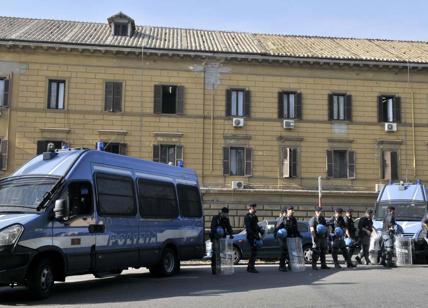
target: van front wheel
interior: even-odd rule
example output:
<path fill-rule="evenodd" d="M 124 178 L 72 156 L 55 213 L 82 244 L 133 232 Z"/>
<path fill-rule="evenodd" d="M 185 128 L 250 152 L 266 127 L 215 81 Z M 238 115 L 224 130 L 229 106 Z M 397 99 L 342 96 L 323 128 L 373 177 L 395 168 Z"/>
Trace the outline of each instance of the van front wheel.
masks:
<path fill-rule="evenodd" d="M 41 259 L 34 267 L 29 273 L 27 278 L 29 291 L 34 299 L 44 299 L 49 297 L 52 291 L 54 283 L 54 277 L 53 268 L 51 263 L 49 259 Z"/>
<path fill-rule="evenodd" d="M 179 271 L 180 264 L 179 263 L 178 257 L 176 253 L 173 249 L 169 248 L 165 248 L 163 251 L 160 262 L 156 265 L 151 267 L 149 267 L 150 273 L 151 273 L 157 276 L 162 276 L 164 277 L 171 276 Z"/>

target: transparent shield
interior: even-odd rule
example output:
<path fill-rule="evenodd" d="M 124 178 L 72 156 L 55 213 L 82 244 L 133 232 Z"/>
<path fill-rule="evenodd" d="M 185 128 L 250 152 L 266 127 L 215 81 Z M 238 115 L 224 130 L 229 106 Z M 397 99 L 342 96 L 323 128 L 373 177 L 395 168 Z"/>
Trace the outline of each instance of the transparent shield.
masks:
<path fill-rule="evenodd" d="M 234 259 L 233 244 L 233 240 L 229 238 L 223 238 L 219 240 L 220 244 L 220 273 L 225 275 L 229 275 L 234 273 Z"/>
<path fill-rule="evenodd" d="M 379 264 L 379 258 L 380 248 L 381 232 L 379 231 L 373 231 L 371 234 L 370 240 L 369 253 L 369 259 L 372 264 Z"/>
<path fill-rule="evenodd" d="M 287 244 L 289 256 L 289 260 L 292 272 L 301 272 L 305 270 L 305 263 L 302 245 L 301 238 L 299 237 L 295 237 L 297 238 L 287 238 Z"/>
<path fill-rule="evenodd" d="M 401 236 L 396 236 L 395 239 L 395 247 L 396 265 L 399 266 L 403 266 L 410 265 L 413 263 L 412 254 L 412 242 L 411 238 L 409 238 Z"/>

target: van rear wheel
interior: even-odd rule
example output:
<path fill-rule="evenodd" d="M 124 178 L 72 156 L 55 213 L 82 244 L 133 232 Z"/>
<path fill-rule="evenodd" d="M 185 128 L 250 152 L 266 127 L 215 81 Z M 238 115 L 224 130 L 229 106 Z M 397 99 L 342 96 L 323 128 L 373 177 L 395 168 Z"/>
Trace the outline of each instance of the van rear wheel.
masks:
<path fill-rule="evenodd" d="M 179 272 L 180 268 L 180 263 L 178 259 L 178 257 L 176 253 L 173 249 L 169 248 L 165 248 L 162 253 L 161 259 L 159 263 L 157 265 L 150 267 L 149 268 L 150 273 L 155 275 L 158 276 L 166 277 L 171 276 L 176 273 Z"/>
<path fill-rule="evenodd" d="M 41 259 L 28 274 L 27 279 L 27 284 L 29 291 L 31 295 L 34 299 L 44 299 L 48 298 L 51 294 L 54 283 L 54 276 L 53 267 L 49 259 Z"/>

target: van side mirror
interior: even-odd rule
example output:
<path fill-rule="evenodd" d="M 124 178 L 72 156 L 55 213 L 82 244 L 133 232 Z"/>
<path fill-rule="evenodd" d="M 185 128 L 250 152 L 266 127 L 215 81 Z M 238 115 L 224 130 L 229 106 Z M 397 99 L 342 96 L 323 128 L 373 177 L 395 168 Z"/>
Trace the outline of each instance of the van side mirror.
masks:
<path fill-rule="evenodd" d="M 66 200 L 62 199 L 60 199 L 55 201 L 54 211 L 55 219 L 58 221 L 62 221 L 69 216 L 69 211 L 68 206 Z"/>

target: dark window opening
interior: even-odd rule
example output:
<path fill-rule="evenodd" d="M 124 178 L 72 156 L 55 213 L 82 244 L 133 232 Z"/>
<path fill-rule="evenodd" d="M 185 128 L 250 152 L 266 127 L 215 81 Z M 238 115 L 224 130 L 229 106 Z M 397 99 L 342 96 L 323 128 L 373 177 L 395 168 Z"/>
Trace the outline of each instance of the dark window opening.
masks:
<path fill-rule="evenodd" d="M 179 145 L 173 145 L 164 144 L 160 145 L 154 145 L 153 148 L 153 161 L 172 165 L 177 166 L 183 166 L 183 146 Z"/>
<path fill-rule="evenodd" d="M 10 92 L 10 80 L 2 78 L 0 78 L 0 107 L 7 107 L 9 106 Z"/>
<path fill-rule="evenodd" d="M 223 174 L 230 176 L 251 176 L 252 174 L 253 163 L 252 162 L 252 149 L 243 147 L 223 147 Z"/>
<path fill-rule="evenodd" d="M 378 121 L 381 122 L 401 122 L 401 102 L 400 97 L 396 96 L 379 96 L 378 99 Z"/>
<path fill-rule="evenodd" d="M 92 187 L 89 182 L 71 182 L 68 187 L 68 200 L 70 212 L 70 217 L 82 215 L 90 215 L 93 211 Z"/>
<path fill-rule="evenodd" d="M 134 185 L 133 179 L 129 177 L 116 175 L 98 173 L 96 176 L 96 185 L 97 189 L 99 213 L 105 216 L 134 216 L 137 211 L 135 201 L 133 184 Z"/>
<path fill-rule="evenodd" d="M 302 97 L 301 93 L 293 92 L 279 92 L 278 103 L 278 117 L 281 119 L 301 119 L 302 108 L 301 104 L 302 104 Z"/>
<path fill-rule="evenodd" d="M 227 89 L 226 92 L 226 116 L 243 117 L 250 117 L 250 91 L 243 89 Z"/>
<path fill-rule="evenodd" d="M 123 86 L 122 82 L 106 82 L 105 85 L 105 111 L 114 112 L 121 112 L 122 110 L 122 104 Z"/>
<path fill-rule="evenodd" d="M 162 113 L 169 114 L 175 114 L 176 112 L 176 100 L 177 96 L 176 91 L 177 93 L 177 87 L 175 86 L 163 86 L 162 89 Z"/>
<path fill-rule="evenodd" d="M 48 89 L 48 108 L 51 109 L 64 109 L 65 93 L 65 83 L 67 83 L 63 80 L 49 80 Z"/>
<path fill-rule="evenodd" d="M 128 23 L 114 23 L 114 35 L 119 36 L 128 36 Z"/>
<path fill-rule="evenodd" d="M 47 152 L 49 143 L 52 143 L 57 151 L 58 148 L 59 149 L 63 148 L 62 147 L 67 145 L 65 142 L 61 141 L 54 141 L 44 140 L 40 140 L 38 141 L 37 142 L 37 153 L 35 154 L 39 155 L 45 152 Z"/>
<path fill-rule="evenodd" d="M 202 207 L 200 194 L 198 188 L 196 187 L 186 185 L 178 184 L 177 187 L 180 211 L 180 215 L 183 217 L 197 218 L 202 217 Z"/>
<path fill-rule="evenodd" d="M 291 148 L 283 147 L 282 149 L 281 147 L 282 163 L 282 169 L 283 177 L 286 178 L 298 177 L 297 170 L 297 149 L 295 148 Z"/>
<path fill-rule="evenodd" d="M 139 190 L 138 194 L 140 207 L 140 213 L 143 218 L 160 219 L 172 219 L 177 218 L 179 213 L 175 188 L 172 183 L 142 179 L 138 179 L 138 186 Z"/>
<path fill-rule="evenodd" d="M 124 155 L 127 155 L 127 144 L 125 143 L 107 143 L 105 146 L 104 151 L 107 152 Z"/>
<path fill-rule="evenodd" d="M 352 179 L 355 178 L 355 152 L 346 150 L 332 150 L 327 152 L 327 176 L 331 178 L 348 178 Z"/>
<path fill-rule="evenodd" d="M 399 179 L 398 168 L 399 170 L 398 157 L 398 152 L 396 151 L 382 151 L 381 170 L 381 175 L 382 179 L 389 180 L 397 180 Z"/>

